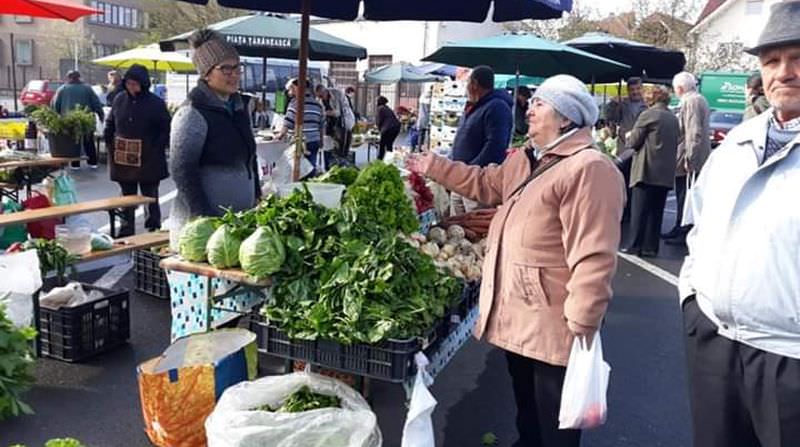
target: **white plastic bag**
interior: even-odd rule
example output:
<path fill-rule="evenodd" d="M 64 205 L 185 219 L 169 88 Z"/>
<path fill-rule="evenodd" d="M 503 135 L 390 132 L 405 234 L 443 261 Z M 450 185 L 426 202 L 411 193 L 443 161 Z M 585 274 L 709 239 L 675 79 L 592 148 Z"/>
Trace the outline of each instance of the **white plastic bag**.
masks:
<path fill-rule="evenodd" d="M 607 403 L 606 396 L 610 370 L 610 366 L 604 361 L 599 331 L 594 337 L 591 346 L 587 350 L 585 337 L 575 337 L 569 359 L 561 397 L 561 405 L 559 415 L 559 429 L 588 429 L 595 428 L 605 423 L 607 416 Z"/>
<path fill-rule="evenodd" d="M 42 287 L 42 281 L 37 253 L 34 249 L 22 252 L 4 255 L 0 255 L 0 278 L 4 278 L 0 282 L 0 302 L 5 308 L 6 314 L 14 325 L 19 327 L 31 325 L 33 318 L 33 306 L 32 295 Z"/>
<path fill-rule="evenodd" d="M 287 184 L 293 181 L 292 177 L 293 173 L 295 144 L 291 143 L 283 152 L 283 155 L 276 161 L 274 170 L 272 172 L 272 184 Z M 304 178 L 312 172 L 314 167 L 308 159 L 304 156 L 300 158 L 300 178 Z"/>
<path fill-rule="evenodd" d="M 696 174 L 694 172 L 686 176 L 686 190 L 683 211 L 683 215 L 678 217 L 681 221 L 681 225 L 686 226 L 694 224 L 694 217 L 693 208 L 694 204 L 693 200 L 694 190 L 694 186 L 696 182 Z"/>
<path fill-rule="evenodd" d="M 74 307 L 90 301 L 90 299 L 87 295 L 81 284 L 77 282 L 70 282 L 62 287 L 56 287 L 52 289 L 47 293 L 38 298 L 41 306 L 51 309 L 58 309 L 62 307 Z"/>
<path fill-rule="evenodd" d="M 417 373 L 403 433 L 401 447 L 435 447 L 435 438 L 433 429 L 432 414 L 436 406 L 437 402 L 427 387 L 432 383 L 432 379 L 425 370 L 429 360 L 420 352 L 415 355 L 415 360 L 417 367 Z"/>
<path fill-rule="evenodd" d="M 382 439 L 376 417 L 365 400 L 354 390 L 345 384 L 334 379 L 307 372 L 300 372 L 286 375 L 265 377 L 251 382 L 242 382 L 229 388 L 223 393 L 211 415 L 206 419 L 205 428 L 209 447 L 294 447 L 298 446 L 355 447 L 381 447 Z M 339 397 L 343 408 L 328 408 L 298 413 L 275 413 L 256 409 L 265 405 L 277 408 L 289 395 L 306 385 L 313 391 Z"/>

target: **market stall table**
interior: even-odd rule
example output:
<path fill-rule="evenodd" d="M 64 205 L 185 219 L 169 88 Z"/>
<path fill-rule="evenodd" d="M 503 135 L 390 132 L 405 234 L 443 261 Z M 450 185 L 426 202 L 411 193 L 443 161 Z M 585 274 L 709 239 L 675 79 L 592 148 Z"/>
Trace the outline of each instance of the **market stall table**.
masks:
<path fill-rule="evenodd" d="M 165 270 L 169 283 L 172 315 L 171 334 L 172 341 L 191 334 L 206 332 L 230 321 L 248 312 L 264 301 L 266 296 L 265 289 L 271 285 L 269 280 L 256 280 L 240 270 L 227 270 L 217 269 L 207 264 L 188 262 L 177 256 L 161 260 L 160 266 Z"/>
<path fill-rule="evenodd" d="M 8 225 L 29 223 L 47 219 L 58 219 L 70 216 L 98 211 L 108 211 L 109 215 L 111 236 L 115 235 L 115 217 L 122 217 L 122 209 L 152 203 L 157 199 L 138 195 L 130 195 L 96 200 L 67 205 L 52 206 L 45 208 L 33 209 L 12 213 L 0 215 L 0 227 Z"/>
<path fill-rule="evenodd" d="M 30 197 L 32 189 L 33 181 L 31 174 L 31 169 L 38 167 L 47 167 L 60 168 L 72 162 L 82 160 L 78 157 L 54 157 L 46 156 L 33 159 L 0 162 L 0 170 L 9 169 L 18 169 L 22 170 L 23 176 L 23 183 L 25 186 L 27 195 Z M 16 185 L 8 184 L 2 184 L 0 187 L 4 191 L 2 195 L 12 197 L 12 195 L 18 197 Z M 10 185 L 11 189 L 6 187 Z"/>

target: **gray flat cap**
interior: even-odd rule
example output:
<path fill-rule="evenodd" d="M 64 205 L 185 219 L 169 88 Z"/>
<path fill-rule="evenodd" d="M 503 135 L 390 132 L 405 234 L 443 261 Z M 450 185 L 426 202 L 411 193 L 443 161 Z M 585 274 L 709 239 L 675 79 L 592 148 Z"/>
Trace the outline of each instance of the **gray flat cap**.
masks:
<path fill-rule="evenodd" d="M 769 19 L 760 36 L 755 47 L 745 49 L 746 52 L 753 55 L 758 55 L 765 49 L 794 44 L 800 45 L 800 1 L 784 1 L 773 5 Z"/>

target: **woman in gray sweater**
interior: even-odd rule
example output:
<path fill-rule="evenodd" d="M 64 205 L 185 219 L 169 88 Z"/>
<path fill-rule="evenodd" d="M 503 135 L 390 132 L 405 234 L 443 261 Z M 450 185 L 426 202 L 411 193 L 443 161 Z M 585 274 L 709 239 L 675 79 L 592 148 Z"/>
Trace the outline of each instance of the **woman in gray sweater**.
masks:
<path fill-rule="evenodd" d="M 179 227 L 195 216 L 219 216 L 228 208 L 238 211 L 254 207 L 260 194 L 259 181 L 256 163 L 255 144 L 247 111 L 238 92 L 241 67 L 237 51 L 217 33 L 209 30 L 200 30 L 192 36 L 191 42 L 194 49 L 192 59 L 201 77 L 197 85 L 189 94 L 187 100 L 176 113 L 173 119 L 170 147 L 170 166 L 178 191 L 172 211 L 173 222 Z"/>

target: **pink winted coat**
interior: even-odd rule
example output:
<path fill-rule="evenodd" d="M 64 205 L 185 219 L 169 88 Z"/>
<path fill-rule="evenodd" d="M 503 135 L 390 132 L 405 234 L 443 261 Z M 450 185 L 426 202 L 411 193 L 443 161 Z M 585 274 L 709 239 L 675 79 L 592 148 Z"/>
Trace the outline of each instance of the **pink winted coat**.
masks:
<path fill-rule="evenodd" d="M 531 174 L 531 163 L 523 151 L 514 152 L 501 166 L 482 168 L 435 157 L 426 175 L 461 195 L 498 208 L 489 230 L 480 299 L 480 317 L 474 334 L 503 349 L 554 365 L 566 365 L 573 338 L 567 326 L 566 320 L 591 328 L 599 328 L 612 293 L 611 282 L 616 269 L 616 253 L 620 238 L 620 224 L 625 198 L 623 178 L 615 166 L 605 155 L 594 149 L 589 129 L 581 129 L 543 156 L 539 164 L 546 164 L 554 156 L 566 157 L 534 180 L 519 193 L 512 195 L 517 187 Z"/>

